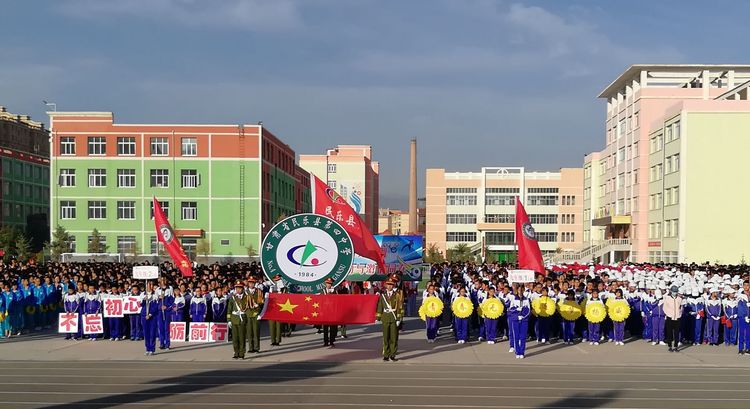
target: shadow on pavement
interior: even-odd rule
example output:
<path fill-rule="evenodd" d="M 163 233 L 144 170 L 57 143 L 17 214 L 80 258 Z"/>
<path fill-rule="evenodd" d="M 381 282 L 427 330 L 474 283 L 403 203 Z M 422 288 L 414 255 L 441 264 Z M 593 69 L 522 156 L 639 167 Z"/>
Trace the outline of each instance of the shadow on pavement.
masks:
<path fill-rule="evenodd" d="M 537 406 L 537 409 L 580 408 L 595 408 L 602 407 L 616 400 L 620 393 L 615 390 L 612 390 L 594 394 L 577 394 L 554 401 L 545 405 Z"/>
<path fill-rule="evenodd" d="M 258 367 L 214 370 L 187 374 L 177 377 L 160 379 L 153 382 L 166 385 L 130 393 L 119 393 L 104 397 L 68 403 L 64 403 L 43 407 L 47 409 L 69 409 L 85 407 L 107 408 L 123 405 L 142 404 L 150 400 L 172 396 L 190 392 L 198 392 L 217 387 L 216 385 L 217 379 L 224 379 L 228 383 L 243 385 L 244 384 L 251 385 L 255 383 L 281 383 L 291 380 L 287 377 L 275 375 L 287 371 L 291 374 L 304 368 L 304 377 L 309 378 L 323 377 L 339 374 L 339 371 L 329 371 L 341 363 L 331 362 L 320 362 L 313 364 L 287 363 L 270 364 L 262 367 Z M 154 404 L 155 408 L 159 406 L 158 402 Z M 144 383 L 145 388 L 150 384 Z"/>

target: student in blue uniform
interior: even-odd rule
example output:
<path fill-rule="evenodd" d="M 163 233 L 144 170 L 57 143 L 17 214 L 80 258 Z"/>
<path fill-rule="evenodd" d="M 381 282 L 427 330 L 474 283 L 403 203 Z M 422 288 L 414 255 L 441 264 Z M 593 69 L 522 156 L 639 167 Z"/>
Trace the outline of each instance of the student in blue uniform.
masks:
<path fill-rule="evenodd" d="M 718 345 L 719 339 L 720 322 L 722 309 L 721 301 L 718 297 L 718 288 L 714 287 L 710 291 L 710 296 L 705 305 L 706 316 L 705 341 L 711 345 Z"/>
<path fill-rule="evenodd" d="M 464 344 L 468 339 L 468 328 L 469 318 L 464 318 L 454 317 L 454 322 L 455 334 L 458 344 Z M 466 287 L 461 286 L 459 290 L 458 294 L 454 300 L 458 298 L 465 298 L 469 299 L 467 294 Z"/>
<path fill-rule="evenodd" d="M 663 309 L 663 293 L 661 288 L 655 293 L 656 297 L 652 306 L 652 345 L 666 345 L 665 340 L 665 326 L 666 316 Z"/>
<path fill-rule="evenodd" d="M 186 302 L 185 298 L 182 294 L 181 288 L 176 288 L 173 290 L 174 296 L 174 300 L 173 304 L 171 308 L 171 322 L 185 322 L 185 314 L 184 314 Z"/>
<path fill-rule="evenodd" d="M 691 296 L 688 300 L 687 304 L 688 308 L 688 318 L 693 323 L 687 326 L 692 329 L 691 340 L 693 345 L 700 345 L 703 339 L 702 332 L 703 318 L 705 314 L 704 307 L 704 299 L 696 287 L 691 290 Z"/>
<path fill-rule="evenodd" d="M 132 341 L 143 340 L 144 335 L 143 333 L 142 320 L 140 314 L 129 314 L 130 332 L 130 340 Z M 131 295 L 136 297 L 142 301 L 143 299 L 143 294 L 140 293 L 139 285 L 133 285 L 131 289 Z"/>
<path fill-rule="evenodd" d="M 157 316 L 160 312 L 159 305 L 159 300 L 155 297 L 153 292 L 146 292 L 143 297 L 143 302 L 140 317 L 142 321 L 143 334 L 146 352 L 145 355 L 147 356 L 155 354 L 156 337 L 157 329 Z"/>
<path fill-rule="evenodd" d="M 588 339 L 590 345 L 599 345 L 601 328 L 601 323 L 595 323 L 588 321 Z M 591 293 L 591 298 L 587 302 L 587 306 L 590 304 L 598 303 L 604 306 L 604 304 L 599 297 L 599 293 L 597 289 L 593 289 Z"/>
<path fill-rule="evenodd" d="M 737 344 L 738 314 L 738 303 L 734 296 L 735 292 L 733 288 L 729 287 L 724 289 L 723 294 L 725 298 L 722 302 L 725 317 L 724 336 L 724 342 L 727 346 Z"/>
<path fill-rule="evenodd" d="M 72 287 L 68 288 L 68 294 L 64 298 L 64 311 L 67 313 L 81 313 L 81 306 L 78 295 L 74 291 Z M 65 340 L 73 339 L 77 340 L 81 335 L 82 329 L 79 319 L 78 334 L 66 334 Z"/>
<path fill-rule="evenodd" d="M 497 329 L 500 318 L 494 318 L 484 317 L 484 326 L 487 342 L 489 344 L 494 344 L 497 336 Z M 496 291 L 494 286 L 490 286 L 488 290 L 487 299 L 499 299 L 495 293 Z"/>
<path fill-rule="evenodd" d="M 428 343 L 434 343 L 435 339 L 436 339 L 439 325 L 440 317 L 426 317 L 426 334 Z M 439 298 L 438 294 L 436 293 L 434 284 L 428 284 L 426 292 L 423 297 L 425 299 L 431 297 Z"/>
<path fill-rule="evenodd" d="M 101 307 L 101 301 L 99 295 L 96 294 L 94 286 L 88 286 L 88 292 L 85 297 L 83 305 L 83 314 L 99 314 Z M 98 338 L 98 334 L 89 334 L 89 340 L 94 341 Z"/>
<path fill-rule="evenodd" d="M 574 333 L 575 325 L 575 320 L 567 320 L 561 317 L 562 335 L 563 342 L 570 345 L 574 344 L 575 332 Z M 564 301 L 572 302 L 576 302 L 575 295 L 575 291 L 571 289 L 567 291 Z"/>
<path fill-rule="evenodd" d="M 159 349 L 170 349 L 171 345 L 170 334 L 170 324 L 172 320 L 172 309 L 175 302 L 174 291 L 170 288 L 166 287 L 166 283 L 163 281 L 158 292 L 159 301 L 158 326 Z"/>
<path fill-rule="evenodd" d="M 191 322 L 205 322 L 207 311 L 207 306 L 205 297 L 202 296 L 201 288 L 195 288 L 195 294 L 191 297 L 189 315 L 190 313 Z"/>
<path fill-rule="evenodd" d="M 517 286 L 515 298 L 510 303 L 509 314 L 512 314 L 515 318 L 509 322 L 512 326 L 514 342 L 513 349 L 518 359 L 523 359 L 525 356 L 526 341 L 528 333 L 529 317 L 531 310 L 531 305 L 529 299 L 525 297 L 523 286 Z"/>
<path fill-rule="evenodd" d="M 626 322 L 627 318 L 622 321 L 616 321 L 612 320 L 613 326 L 613 339 L 616 345 L 624 345 L 625 327 Z M 623 295 L 623 291 L 619 288 L 615 290 L 615 298 L 616 302 L 624 301 Z"/>
<path fill-rule="evenodd" d="M 212 318 L 213 322 L 226 322 L 227 302 L 227 297 L 224 293 L 223 288 L 217 288 L 215 294 L 215 295 L 212 299 L 211 304 Z"/>
<path fill-rule="evenodd" d="M 744 355 L 750 352 L 750 281 L 744 281 L 742 290 L 738 296 L 738 353 Z"/>
<path fill-rule="evenodd" d="M 6 319 L 6 328 L 8 337 L 12 336 L 17 332 L 15 331 L 20 331 L 17 323 L 18 319 L 18 303 L 16 300 L 14 292 L 8 284 L 6 283 L 4 287 L 2 295 L 5 299 L 6 311 L 7 314 Z"/>
<path fill-rule="evenodd" d="M 118 341 L 127 337 L 124 332 L 123 319 L 122 317 L 108 317 L 107 322 L 109 329 L 110 341 Z M 116 285 L 112 287 L 111 296 L 114 297 L 120 297 L 120 288 Z"/>
<path fill-rule="evenodd" d="M 646 293 L 642 296 L 640 306 L 641 314 L 643 325 L 642 338 L 648 342 L 650 342 L 652 338 L 653 334 L 652 327 L 652 316 L 653 310 L 655 303 L 655 297 L 653 288 L 649 288 Z"/>

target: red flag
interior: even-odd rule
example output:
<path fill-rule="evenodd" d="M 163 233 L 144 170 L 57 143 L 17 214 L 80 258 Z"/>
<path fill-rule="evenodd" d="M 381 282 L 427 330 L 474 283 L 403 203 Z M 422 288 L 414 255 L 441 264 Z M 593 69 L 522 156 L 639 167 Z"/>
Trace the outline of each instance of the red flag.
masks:
<path fill-rule="evenodd" d="M 375 322 L 375 317 L 378 295 L 346 295 L 332 294 L 326 295 L 275 293 L 269 293 L 260 319 L 270 320 L 294 324 L 323 325 L 336 325 L 367 324 Z"/>
<path fill-rule="evenodd" d="M 546 273 L 542 259 L 542 255 L 538 244 L 535 231 L 530 222 L 526 212 L 518 197 L 516 197 L 515 233 L 518 250 L 518 268 L 523 269 L 533 270 L 540 273 Z"/>
<path fill-rule="evenodd" d="M 170 255 L 174 263 L 178 266 L 184 277 L 189 277 L 193 276 L 192 266 L 181 245 L 177 239 L 172 228 L 161 207 L 157 199 L 154 196 L 153 202 L 155 227 L 158 239 L 164 246 Z"/>
<path fill-rule="evenodd" d="M 371 232 L 352 208 L 335 190 L 331 188 L 324 182 L 311 173 L 311 177 L 313 212 L 316 214 L 324 215 L 333 219 L 340 223 L 350 236 L 353 244 L 355 253 L 361 256 L 372 260 L 376 262 L 381 272 L 386 273 L 384 257 L 383 252 Z"/>

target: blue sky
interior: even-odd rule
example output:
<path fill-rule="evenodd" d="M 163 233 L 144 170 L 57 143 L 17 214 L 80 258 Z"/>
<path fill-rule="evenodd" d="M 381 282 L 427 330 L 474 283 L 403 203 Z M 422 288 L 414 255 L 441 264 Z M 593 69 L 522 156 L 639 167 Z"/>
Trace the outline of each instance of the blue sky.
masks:
<path fill-rule="evenodd" d="M 381 166 L 381 206 L 406 207 L 407 198 L 408 140 L 416 136 L 419 140 L 420 194 L 426 167 L 444 167 L 450 170 L 472 170 L 484 166 L 524 166 L 534 171 L 581 165 L 583 155 L 603 145 L 604 103 L 595 96 L 627 66 L 637 63 L 748 63 L 740 40 L 750 35 L 747 25 L 750 5 L 743 2 L 625 1 L 379 0 L 85 0 L 25 1 L 3 0 L 0 16 L 0 103 L 15 113 L 30 113 L 34 119 L 45 119 L 43 98 L 58 103 L 58 109 L 114 111 L 118 122 L 253 123 L 260 120 L 299 153 L 319 153 L 337 144 L 370 143 Z"/>

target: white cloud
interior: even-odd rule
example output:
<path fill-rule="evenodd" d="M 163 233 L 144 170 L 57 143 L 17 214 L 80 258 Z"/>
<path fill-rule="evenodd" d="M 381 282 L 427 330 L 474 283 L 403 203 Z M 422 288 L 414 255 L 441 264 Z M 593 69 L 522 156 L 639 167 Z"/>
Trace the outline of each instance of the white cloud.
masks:
<path fill-rule="evenodd" d="M 58 10 L 64 14 L 74 17 L 95 20 L 106 18 L 133 17 L 163 23 L 175 23 L 186 27 L 270 31 L 284 30 L 299 26 L 301 22 L 299 11 L 294 1 L 290 0 L 116 0 L 112 1 L 92 0 L 69 0 L 58 4 Z"/>

